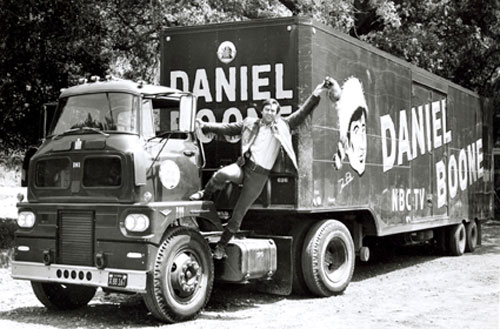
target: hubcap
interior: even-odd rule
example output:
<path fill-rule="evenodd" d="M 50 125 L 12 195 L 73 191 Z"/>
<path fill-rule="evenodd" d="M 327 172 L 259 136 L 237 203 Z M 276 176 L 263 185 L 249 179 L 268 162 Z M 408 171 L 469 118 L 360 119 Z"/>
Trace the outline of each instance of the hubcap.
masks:
<path fill-rule="evenodd" d="M 194 294 L 200 286 L 202 274 L 202 269 L 196 258 L 185 252 L 177 254 L 173 261 L 170 273 L 170 281 L 173 289 L 176 295 L 181 298 L 188 298 Z"/>
<path fill-rule="evenodd" d="M 345 273 L 348 264 L 347 259 L 347 250 L 345 244 L 341 240 L 337 239 L 332 239 L 329 243 L 325 251 L 323 262 L 323 268 L 326 275 L 330 281 L 335 282 L 339 282 L 343 277 Z"/>

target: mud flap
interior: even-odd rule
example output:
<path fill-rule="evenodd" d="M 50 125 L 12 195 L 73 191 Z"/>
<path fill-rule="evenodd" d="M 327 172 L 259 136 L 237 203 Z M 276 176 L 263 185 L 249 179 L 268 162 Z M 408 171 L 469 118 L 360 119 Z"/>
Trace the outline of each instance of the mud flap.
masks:
<path fill-rule="evenodd" d="M 293 275 L 293 259 L 292 246 L 293 238 L 286 236 L 251 236 L 257 238 L 266 238 L 271 239 L 275 242 L 277 249 L 277 269 L 273 276 L 268 280 L 259 281 L 256 287 L 258 291 L 271 294 L 280 295 L 290 295 L 292 291 Z"/>

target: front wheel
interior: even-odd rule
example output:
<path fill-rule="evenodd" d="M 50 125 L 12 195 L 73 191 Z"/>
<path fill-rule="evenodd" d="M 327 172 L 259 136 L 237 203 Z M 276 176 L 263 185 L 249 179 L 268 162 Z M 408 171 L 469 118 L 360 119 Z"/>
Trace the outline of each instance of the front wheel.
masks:
<path fill-rule="evenodd" d="M 31 284 L 36 297 L 41 303 L 49 309 L 56 310 L 73 310 L 85 306 L 94 296 L 96 291 L 95 287 L 82 286 L 78 285 L 43 282 L 32 281 Z"/>
<path fill-rule="evenodd" d="M 211 293 L 214 277 L 214 268 L 210 248 L 200 233 L 192 229 L 184 227 L 175 227 L 168 232 L 157 252 L 154 266 L 154 270 L 148 279 L 147 292 L 144 296 L 145 304 L 155 317 L 162 321 L 173 323 L 193 319 L 207 303 Z"/>
<path fill-rule="evenodd" d="M 319 296 L 329 296 L 342 293 L 347 287 L 351 280 L 353 274 L 355 262 L 355 255 L 354 244 L 350 233 L 344 224 L 336 220 L 327 220 L 316 223 L 310 230 L 305 238 L 302 256 L 302 267 L 304 279 L 307 286 L 312 293 Z"/>

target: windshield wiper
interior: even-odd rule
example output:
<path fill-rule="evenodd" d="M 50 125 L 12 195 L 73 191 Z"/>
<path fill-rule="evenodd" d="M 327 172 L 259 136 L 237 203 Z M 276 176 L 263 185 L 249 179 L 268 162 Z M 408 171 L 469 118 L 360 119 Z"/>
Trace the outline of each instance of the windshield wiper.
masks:
<path fill-rule="evenodd" d="M 162 133 L 161 141 L 160 142 L 164 140 L 163 144 L 159 150 L 151 164 L 151 165 L 146 172 L 146 175 L 148 175 L 152 169 L 154 165 L 158 160 L 163 150 L 167 144 L 170 138 L 170 136 L 172 132 L 168 131 L 169 132 Z M 151 140 L 150 138 L 148 141 Z"/>
<path fill-rule="evenodd" d="M 110 135 L 106 133 L 97 128 L 84 126 L 83 127 L 73 128 L 65 131 L 52 137 L 52 140 L 54 140 L 65 135 L 66 135 L 81 131 L 85 131 L 89 132 L 90 131 L 96 133 L 102 134 L 102 135 L 107 137 Z"/>

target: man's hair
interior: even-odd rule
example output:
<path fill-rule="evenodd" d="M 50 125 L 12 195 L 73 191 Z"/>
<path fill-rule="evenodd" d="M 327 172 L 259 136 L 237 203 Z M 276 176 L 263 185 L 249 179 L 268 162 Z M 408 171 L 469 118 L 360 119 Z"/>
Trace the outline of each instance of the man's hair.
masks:
<path fill-rule="evenodd" d="M 359 106 L 353 113 L 351 117 L 348 125 L 347 134 L 347 139 L 350 140 L 350 134 L 351 124 L 355 121 L 357 121 L 361 119 L 362 115 L 366 116 L 365 117 L 365 121 L 367 119 L 366 114 L 366 109 L 363 107 Z"/>
<path fill-rule="evenodd" d="M 270 105 L 271 106 L 276 104 L 277 106 L 277 115 L 280 111 L 280 106 L 279 102 L 275 99 L 274 98 L 270 98 L 264 101 L 263 101 L 260 112 L 262 113 L 264 108 L 266 105 Z"/>

